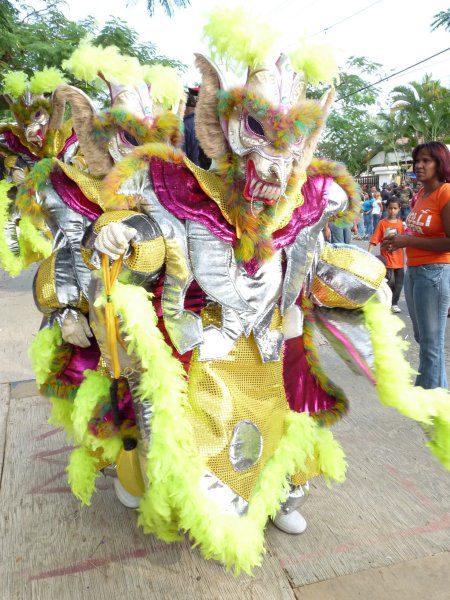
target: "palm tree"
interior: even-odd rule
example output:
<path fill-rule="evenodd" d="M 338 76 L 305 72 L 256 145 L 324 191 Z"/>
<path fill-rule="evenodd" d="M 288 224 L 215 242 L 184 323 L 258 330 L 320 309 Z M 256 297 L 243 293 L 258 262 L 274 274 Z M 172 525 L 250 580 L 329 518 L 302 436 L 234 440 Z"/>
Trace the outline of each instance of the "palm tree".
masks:
<path fill-rule="evenodd" d="M 450 92 L 437 81 L 432 80 L 431 75 L 426 75 L 421 83 L 414 81 L 406 85 L 395 87 L 392 91 L 393 108 L 403 115 L 405 127 L 405 134 L 410 140 L 412 146 L 425 140 L 443 140 L 450 134 Z"/>
<path fill-rule="evenodd" d="M 370 154 L 370 159 L 382 150 L 385 154 L 385 165 L 388 153 L 393 152 L 396 159 L 397 166 L 400 170 L 400 158 L 398 153 L 400 149 L 399 141 L 404 136 L 405 130 L 405 124 L 403 116 L 393 109 L 389 114 L 379 113 L 373 122 L 374 140 L 374 145 Z"/>
<path fill-rule="evenodd" d="M 450 9 L 446 9 L 448 10 L 441 11 L 435 15 L 434 14 L 433 20 L 431 26 L 431 30 L 433 31 L 440 27 L 444 27 L 445 31 L 450 31 Z"/>
<path fill-rule="evenodd" d="M 183 8 L 190 5 L 190 0 L 147 0 L 147 7 L 149 15 L 153 17 L 156 5 L 157 4 L 161 5 L 165 12 L 169 17 L 173 16 L 174 12 L 176 8 Z M 127 4 L 135 4 L 137 0 L 129 0 Z"/>

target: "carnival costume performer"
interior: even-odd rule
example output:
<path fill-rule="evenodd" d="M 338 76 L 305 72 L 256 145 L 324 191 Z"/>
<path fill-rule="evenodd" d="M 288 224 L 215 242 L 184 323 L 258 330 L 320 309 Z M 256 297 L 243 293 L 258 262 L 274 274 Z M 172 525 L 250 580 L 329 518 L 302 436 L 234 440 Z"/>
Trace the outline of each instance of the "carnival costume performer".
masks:
<path fill-rule="evenodd" d="M 100 349 L 96 364 L 88 371 L 73 400 L 52 393 L 53 422 L 62 424 L 80 446 L 71 455 L 68 471 L 72 491 L 89 505 L 100 466 L 109 462 L 117 463 L 116 491 L 122 503 L 139 508 L 139 524 L 166 541 L 178 539 L 180 530 L 188 532 L 207 558 L 219 559 L 225 566 L 248 571 L 262 561 L 265 523 L 270 515 L 281 529 L 301 533 L 306 524 L 295 508 L 304 497 L 307 480 L 319 474 L 342 482 L 345 472 L 344 454 L 327 427 L 345 413 L 347 403 L 343 392 L 334 386 L 321 369 L 312 337 L 313 326 L 319 326 L 352 368 L 376 382 L 380 401 L 396 406 L 403 414 L 435 426 L 432 449 L 445 465 L 450 467 L 448 393 L 442 390 L 424 391 L 410 385 L 410 371 L 395 335 L 400 323 L 377 298 L 386 271 L 379 261 L 355 247 L 325 244 L 321 232 L 326 222 L 353 222 L 360 201 L 357 187 L 343 166 L 311 158 L 333 98 L 331 89 L 320 102 L 306 99 L 306 84 L 328 80 L 323 51 L 303 49 L 270 61 L 270 32 L 262 24 L 241 24 L 240 12 L 216 11 L 206 29 L 216 55 L 248 66 L 242 85 L 230 87 L 225 76 L 208 57 L 196 55 L 202 79 L 196 122 L 198 140 L 214 165 L 204 172 L 172 145 L 152 143 L 138 147 L 114 167 L 102 184 L 102 205 L 105 211 L 87 230 L 82 245 L 83 256 L 94 271 L 89 290 L 90 323 Z M 63 383 L 75 351 L 62 342 L 59 330 L 53 326 L 37 336 L 32 352 L 39 382 L 44 385 L 54 377 Z"/>
<path fill-rule="evenodd" d="M 0 124 L 0 155 L 3 159 L 9 179 L 17 184 L 21 182 L 32 167 L 40 160 L 47 157 L 56 157 L 64 162 L 69 162 L 74 156 L 78 146 L 71 120 L 61 123 L 59 127 L 55 127 L 52 118 L 54 107 L 54 99 L 51 95 L 59 85 L 65 83 L 65 79 L 62 73 L 56 68 L 45 68 L 44 70 L 35 72 L 29 81 L 25 71 L 10 71 L 5 74 L 3 82 L 3 96 L 8 104 L 16 122 Z"/>
<path fill-rule="evenodd" d="M 87 293 L 91 274 L 80 254 L 80 243 L 87 226 L 102 213 L 99 191 L 102 177 L 111 169 L 115 160 L 119 160 L 136 145 L 152 140 L 178 142 L 174 135 L 179 136 L 179 120 L 173 115 L 162 115 L 157 119 L 151 119 L 152 101 L 145 78 L 153 83 L 153 98 L 166 100 L 171 88 L 158 82 L 162 75 L 154 75 L 155 69 L 168 69 L 160 65 L 142 67 L 137 59 L 121 55 L 116 47 L 95 47 L 84 40 L 63 67 L 75 73 L 79 79 L 91 83 L 100 79 L 107 84 L 112 108 L 99 114 L 90 99 L 78 88 L 63 84 L 62 74 L 55 69 L 46 69 L 40 74 L 35 74 L 19 106 L 24 113 L 26 104 L 34 122 L 25 129 L 26 138 L 33 136 L 37 144 L 42 140 L 40 158 L 29 174 L 13 175 L 13 179 L 23 180 L 16 195 L 7 181 L 0 183 L 3 237 L 0 241 L 0 263 L 12 276 L 17 275 L 32 262 L 41 262 L 32 287 L 38 309 L 48 318 L 49 327 L 56 319 L 61 327 L 63 338 L 81 348 L 89 348 L 92 335 L 86 317 L 88 309 Z M 59 82 L 50 99 L 31 97 L 30 90 L 36 90 L 36 80 L 43 87 L 42 79 L 45 74 L 52 84 Z M 70 129 L 72 134 L 61 152 L 52 152 L 49 140 L 64 140 L 63 132 Z M 12 93 L 12 82 L 17 80 L 17 73 L 6 75 L 5 88 Z M 71 105 L 72 119 L 63 123 L 66 101 Z M 12 108 L 19 116 L 20 111 L 12 104 Z M 10 148 L 14 147 L 9 134 Z M 38 132 L 36 122 L 42 127 Z"/>

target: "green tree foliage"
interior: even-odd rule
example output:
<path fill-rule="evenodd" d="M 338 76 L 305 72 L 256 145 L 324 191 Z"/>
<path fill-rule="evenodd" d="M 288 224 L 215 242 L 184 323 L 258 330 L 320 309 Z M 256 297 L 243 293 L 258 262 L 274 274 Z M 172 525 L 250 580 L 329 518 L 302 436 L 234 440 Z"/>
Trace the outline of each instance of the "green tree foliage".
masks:
<path fill-rule="evenodd" d="M 431 30 L 433 31 L 441 27 L 443 27 L 446 31 L 450 31 L 450 9 L 440 11 L 440 12 L 434 15 L 433 20 L 431 26 Z"/>
<path fill-rule="evenodd" d="M 150 16 L 154 15 L 156 4 L 160 5 L 168 16 L 173 16 L 174 10 L 177 8 L 183 8 L 190 5 L 190 0 L 147 0 L 147 8 Z M 129 4 L 134 4 L 137 0 L 132 0 Z"/>
<path fill-rule="evenodd" d="M 62 61 L 69 57 L 82 38 L 90 35 L 94 44 L 115 45 L 125 54 L 137 57 L 143 63 L 162 62 L 167 65 L 183 69 L 185 65 L 158 55 L 157 49 L 151 42 L 139 40 L 138 33 L 118 18 L 111 17 L 101 30 L 92 17 L 76 22 L 66 18 L 60 10 L 62 0 L 46 2 L 42 9 L 37 9 L 23 3 L 6 0 L 0 0 L 0 81 L 3 73 L 9 70 L 23 70 L 30 75 L 36 70 L 52 66 L 60 68 Z M 97 89 L 75 80 L 69 73 L 68 80 L 87 92 L 90 96 L 101 97 L 101 93 Z M 6 109 L 6 104 L 1 104 L 0 109 Z"/>
<path fill-rule="evenodd" d="M 385 151 L 385 160 L 388 153 L 393 153 L 395 157 L 395 161 L 399 167 L 402 159 L 402 153 L 406 150 L 404 133 L 405 129 L 405 122 L 404 115 L 398 111 L 391 110 L 389 114 L 379 113 L 373 122 L 374 135 L 371 150 L 367 157 L 368 161 L 381 151 Z"/>
<path fill-rule="evenodd" d="M 373 146 L 375 131 L 374 119 L 368 109 L 376 103 L 378 90 L 374 87 L 364 90 L 361 89 L 371 84 L 367 78 L 375 79 L 379 73 L 381 65 L 364 57 L 351 57 L 347 62 L 346 67 L 341 75 L 339 84 L 336 88 L 336 100 L 328 118 L 326 129 L 318 146 L 317 154 L 345 163 L 351 172 L 356 176 L 365 170 L 368 155 Z M 322 90 L 315 93 L 316 97 Z"/>
<path fill-rule="evenodd" d="M 409 139 L 408 147 L 413 147 L 418 143 L 429 140 L 447 141 L 450 135 L 450 90 L 437 81 L 433 80 L 430 74 L 425 76 L 422 82 L 413 81 L 406 85 L 394 87 L 391 93 L 394 108 L 401 118 L 399 122 L 401 134 Z"/>

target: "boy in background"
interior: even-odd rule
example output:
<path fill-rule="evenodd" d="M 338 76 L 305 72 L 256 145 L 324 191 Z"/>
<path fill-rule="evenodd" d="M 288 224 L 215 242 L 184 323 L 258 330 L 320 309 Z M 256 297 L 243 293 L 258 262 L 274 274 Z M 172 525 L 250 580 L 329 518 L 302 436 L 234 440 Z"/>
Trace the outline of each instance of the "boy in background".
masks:
<path fill-rule="evenodd" d="M 387 277 L 387 282 L 393 293 L 392 300 L 392 311 L 395 313 L 401 313 L 398 303 L 403 284 L 404 276 L 404 252 L 403 248 L 390 252 L 381 247 L 381 255 L 386 259 Z M 405 231 L 403 222 L 397 217 L 400 210 L 400 204 L 397 199 L 393 198 L 387 201 L 387 218 L 380 220 L 370 240 L 368 251 L 370 254 L 375 247 L 388 237 L 399 234 L 404 235 Z"/>

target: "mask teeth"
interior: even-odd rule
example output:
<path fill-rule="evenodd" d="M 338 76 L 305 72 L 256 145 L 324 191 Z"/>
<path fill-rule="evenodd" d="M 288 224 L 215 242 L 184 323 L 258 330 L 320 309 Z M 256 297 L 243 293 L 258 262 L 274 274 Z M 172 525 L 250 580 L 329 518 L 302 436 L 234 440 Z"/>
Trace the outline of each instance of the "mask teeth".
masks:
<path fill-rule="evenodd" d="M 280 188 L 280 198 L 286 195 L 285 194 L 287 183 L 287 168 L 286 161 L 282 160 L 274 164 L 272 168 L 278 177 Z"/>

